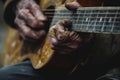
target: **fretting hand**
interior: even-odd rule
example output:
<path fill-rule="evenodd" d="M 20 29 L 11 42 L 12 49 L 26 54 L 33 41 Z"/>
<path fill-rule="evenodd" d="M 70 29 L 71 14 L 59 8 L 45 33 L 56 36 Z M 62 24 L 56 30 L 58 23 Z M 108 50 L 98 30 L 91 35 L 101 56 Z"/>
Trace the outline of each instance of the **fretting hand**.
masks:
<path fill-rule="evenodd" d="M 84 44 L 85 44 L 90 41 L 91 37 L 92 39 L 92 34 L 84 34 L 78 33 L 74 31 L 67 31 L 71 26 L 72 28 L 72 22 L 69 20 L 62 20 L 58 22 L 57 22 L 55 26 L 51 27 L 49 33 L 49 38 L 50 44 L 52 49 L 55 50 L 56 53 L 65 54 L 71 53 L 75 51 L 80 49 L 80 48 L 84 46 Z M 68 3 L 65 5 L 68 9 L 73 10 L 78 9 L 76 8 L 80 7 L 79 3 L 75 2 L 71 2 L 73 3 Z"/>

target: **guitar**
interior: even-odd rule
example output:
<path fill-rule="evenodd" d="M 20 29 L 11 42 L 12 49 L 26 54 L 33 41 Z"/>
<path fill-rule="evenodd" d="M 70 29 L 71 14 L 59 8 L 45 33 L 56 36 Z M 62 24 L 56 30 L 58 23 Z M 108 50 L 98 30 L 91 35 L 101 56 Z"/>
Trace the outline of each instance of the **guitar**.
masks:
<path fill-rule="evenodd" d="M 71 11 L 65 8 L 63 2 L 64 4 L 64 0 L 63 1 L 59 0 L 53 1 L 55 0 L 45 0 L 40 3 L 43 10 L 44 12 L 45 10 L 45 16 L 46 14 L 51 22 L 50 27 L 54 25 L 55 25 L 56 22 L 63 19 L 69 19 L 73 21 L 71 30 L 77 31 L 78 32 L 97 33 L 114 34 L 119 34 L 120 32 L 120 7 L 84 7 L 80 8 L 75 11 Z M 21 55 L 21 49 L 24 42 L 19 40 L 18 33 L 16 30 L 10 29 L 9 31 L 13 33 L 8 34 L 8 37 L 11 37 L 11 41 L 5 41 L 8 42 L 4 45 L 10 45 L 6 47 L 3 48 L 9 50 L 3 50 L 3 54 L 8 53 L 13 53 L 9 55 L 5 55 L 8 57 L 8 60 L 4 61 L 7 64 L 14 64 L 22 61 L 28 58 L 30 59 L 34 68 L 37 69 L 44 67 L 51 59 L 54 54 L 54 50 L 51 49 L 49 41 L 47 36 L 43 43 L 43 45 L 42 47 L 38 49 L 36 53 L 32 53 L 30 52 L 25 55 Z M 57 8 L 53 9 L 46 9 L 50 6 L 54 6 Z M 65 0 L 69 2 L 76 0 Z"/>

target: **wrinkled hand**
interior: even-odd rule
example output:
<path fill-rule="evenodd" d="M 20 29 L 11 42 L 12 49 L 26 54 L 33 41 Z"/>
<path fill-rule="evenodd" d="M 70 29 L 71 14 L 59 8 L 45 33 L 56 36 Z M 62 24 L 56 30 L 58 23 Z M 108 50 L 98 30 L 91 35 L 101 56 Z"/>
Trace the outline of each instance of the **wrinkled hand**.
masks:
<path fill-rule="evenodd" d="M 19 0 L 21 1 L 17 4 L 16 9 L 16 14 L 15 23 L 17 24 L 19 33 L 21 37 L 25 40 L 28 39 L 28 40 L 32 39 L 35 40 L 39 39 L 44 36 L 45 36 L 44 26 L 46 19 L 46 18 L 43 14 L 38 4 L 33 0 Z"/>
<path fill-rule="evenodd" d="M 91 34 L 87 35 L 86 34 L 81 36 L 79 32 L 79 35 L 77 32 L 73 31 L 68 31 L 68 29 L 72 26 L 72 22 L 69 20 L 62 20 L 58 22 L 57 22 L 55 26 L 51 27 L 49 33 L 49 38 L 50 44 L 52 49 L 55 50 L 56 53 L 65 54 L 71 53 L 79 49 L 84 46 L 85 43 L 89 41 L 91 37 L 90 38 Z M 77 8 L 81 6 L 76 2 L 74 2 L 72 3 L 66 4 L 66 7 L 71 10 L 77 9 Z"/>

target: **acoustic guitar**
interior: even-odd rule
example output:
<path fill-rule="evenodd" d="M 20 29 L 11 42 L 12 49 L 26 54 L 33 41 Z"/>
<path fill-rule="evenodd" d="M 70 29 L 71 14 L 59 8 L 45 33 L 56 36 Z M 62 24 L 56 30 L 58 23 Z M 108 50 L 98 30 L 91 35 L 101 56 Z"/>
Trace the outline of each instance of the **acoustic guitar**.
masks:
<path fill-rule="evenodd" d="M 96 33 L 113 34 L 120 34 L 120 7 L 81 7 L 79 8 L 75 11 L 71 11 L 65 8 L 64 5 L 65 1 L 67 2 L 71 2 L 76 0 L 42 0 L 40 3 L 42 8 L 44 12 L 48 17 L 51 22 L 51 23 L 48 27 L 54 26 L 57 21 L 65 19 L 69 19 L 72 20 L 72 26 L 71 30 L 73 30 L 79 32 Z M 4 60 L 5 65 L 12 64 L 14 64 L 22 61 L 28 58 L 30 59 L 34 68 L 37 69 L 41 68 L 47 64 L 51 59 L 54 54 L 54 50 L 51 49 L 49 41 L 47 36 L 43 43 L 43 45 L 38 49 L 36 53 L 32 53 L 30 52 L 24 55 L 21 55 L 21 50 L 22 46 L 24 43 L 23 41 L 19 40 L 18 33 L 16 30 L 10 28 L 9 30 L 10 34 L 6 35 L 8 36 L 6 37 L 10 39 L 8 41 L 7 39 L 5 45 L 8 45 L 4 47 L 3 54 L 9 53 L 11 54 L 5 55 L 4 55 L 7 59 Z M 55 8 L 48 8 L 52 6 Z M 49 31 L 48 34 L 49 36 Z"/>

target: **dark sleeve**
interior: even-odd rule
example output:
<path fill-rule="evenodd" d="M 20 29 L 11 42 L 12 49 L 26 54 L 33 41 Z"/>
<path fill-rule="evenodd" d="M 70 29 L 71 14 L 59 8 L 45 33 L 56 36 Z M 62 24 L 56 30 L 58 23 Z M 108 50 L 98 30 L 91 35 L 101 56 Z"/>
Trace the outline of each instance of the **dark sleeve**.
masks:
<path fill-rule="evenodd" d="M 15 16 L 16 16 L 15 12 L 16 8 L 16 4 L 21 0 L 11 0 L 13 1 L 9 2 L 10 3 L 6 5 L 4 11 L 4 15 L 3 15 L 5 22 L 9 25 L 14 28 L 18 27 L 17 26 L 14 22 Z M 36 0 L 37 4 L 39 1 L 40 0 Z M 5 3 L 8 1 L 6 0 L 6 2 Z M 5 1 L 5 0 L 4 0 L 4 1 Z"/>
<path fill-rule="evenodd" d="M 6 23 L 12 27 L 14 27 L 15 29 L 16 25 L 14 24 L 15 14 L 15 7 L 19 0 L 14 0 L 12 1 L 8 4 L 6 5 L 4 11 L 4 15 L 3 16 Z M 6 0 L 5 4 L 7 2 Z"/>
<path fill-rule="evenodd" d="M 120 6 L 120 0 L 104 0 L 104 6 Z"/>
<path fill-rule="evenodd" d="M 7 0 L 2 0 L 2 2 L 5 2 Z"/>

